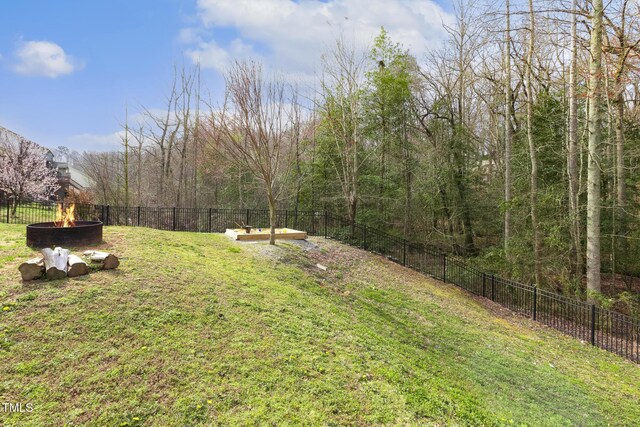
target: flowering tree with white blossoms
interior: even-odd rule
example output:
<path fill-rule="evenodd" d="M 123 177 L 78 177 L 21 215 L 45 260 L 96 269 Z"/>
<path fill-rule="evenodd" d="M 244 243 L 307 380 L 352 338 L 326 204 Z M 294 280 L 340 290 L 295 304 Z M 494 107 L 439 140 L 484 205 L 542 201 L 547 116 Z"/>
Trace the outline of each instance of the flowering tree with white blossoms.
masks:
<path fill-rule="evenodd" d="M 0 190 L 4 191 L 13 203 L 12 212 L 14 217 L 18 206 L 24 199 L 45 200 L 51 196 L 59 187 L 57 183 L 56 170 L 47 166 L 45 157 L 46 149 L 0 126 Z"/>

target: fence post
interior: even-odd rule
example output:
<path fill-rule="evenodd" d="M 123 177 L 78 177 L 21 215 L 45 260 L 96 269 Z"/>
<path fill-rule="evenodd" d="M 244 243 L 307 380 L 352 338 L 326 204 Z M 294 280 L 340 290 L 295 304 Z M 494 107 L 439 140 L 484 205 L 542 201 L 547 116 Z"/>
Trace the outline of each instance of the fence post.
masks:
<path fill-rule="evenodd" d="M 285 221 L 284 228 L 288 228 L 288 211 L 289 213 L 288 209 L 285 209 Z"/>
<path fill-rule="evenodd" d="M 447 270 L 447 255 L 448 254 L 444 253 L 442 255 L 442 278 L 443 282 L 447 283 L 447 274 L 446 276 Z"/>
<path fill-rule="evenodd" d="M 176 221 L 176 207 L 173 207 L 172 212 L 172 230 L 175 231 L 176 231 L 177 226 Z"/>
<path fill-rule="evenodd" d="M 8 198 L 6 201 L 6 216 L 7 224 L 9 224 L 10 218 L 10 206 Z"/>
<path fill-rule="evenodd" d="M 246 215 L 245 217 L 246 221 L 244 225 L 251 225 L 250 222 L 250 210 L 248 209 L 246 209 Z"/>
<path fill-rule="evenodd" d="M 402 265 L 405 266 L 406 266 L 406 260 L 407 250 L 406 239 L 403 239 L 403 252 Z"/>
<path fill-rule="evenodd" d="M 486 299 L 486 274 L 484 271 L 482 274 L 482 297 L 485 297 Z"/>
<path fill-rule="evenodd" d="M 106 208 L 106 218 L 105 225 L 109 226 L 109 217 L 110 205 L 107 205 Z"/>
<path fill-rule="evenodd" d="M 212 231 L 212 208 L 209 208 L 208 213 L 208 230 L 210 234 Z"/>
<path fill-rule="evenodd" d="M 137 226 L 140 226 L 141 208 L 139 205 L 137 208 Z"/>
<path fill-rule="evenodd" d="M 537 286 L 534 286 L 533 289 L 533 319 L 534 321 L 537 320 Z"/>
<path fill-rule="evenodd" d="M 595 346 L 596 325 L 596 308 L 595 304 L 592 304 L 591 307 L 591 344 Z"/>

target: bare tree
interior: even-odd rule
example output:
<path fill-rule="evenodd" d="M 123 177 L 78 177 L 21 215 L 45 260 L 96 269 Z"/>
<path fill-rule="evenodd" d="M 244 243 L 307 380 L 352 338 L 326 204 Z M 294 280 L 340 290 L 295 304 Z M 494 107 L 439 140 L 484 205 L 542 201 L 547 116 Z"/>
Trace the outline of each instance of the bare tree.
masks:
<path fill-rule="evenodd" d="M 359 188 L 360 170 L 366 159 L 362 149 L 364 142 L 364 137 L 362 133 L 362 116 L 361 112 L 363 75 L 365 62 L 367 58 L 366 52 L 347 46 L 343 40 L 338 40 L 334 49 L 330 54 L 323 56 L 323 73 L 320 84 L 321 90 L 318 96 L 318 103 L 317 108 L 320 112 L 323 129 L 335 148 L 336 157 L 332 158 L 332 165 L 340 184 L 341 189 L 347 205 L 348 218 L 354 228 L 359 198 Z"/>
<path fill-rule="evenodd" d="M 81 157 L 79 162 L 79 166 L 83 173 L 90 178 L 94 186 L 94 191 L 98 201 L 103 204 L 119 204 L 121 199 L 120 195 L 121 189 L 119 184 L 122 177 L 122 172 L 121 168 L 123 164 L 120 154 L 116 152 L 84 152 Z"/>
<path fill-rule="evenodd" d="M 578 98 L 577 94 L 578 78 L 578 72 L 577 21 L 578 17 L 577 10 L 577 0 L 572 0 L 570 46 L 571 54 L 569 76 L 569 103 L 568 136 L 567 169 L 569 181 L 569 202 L 571 214 L 571 224 L 570 233 L 572 236 L 572 251 L 575 257 L 575 277 L 581 278 L 583 273 L 583 260 L 581 234 L 581 221 L 579 201 L 580 189 L 580 173 L 578 165 L 579 142 L 578 139 Z"/>
<path fill-rule="evenodd" d="M 533 80 L 533 65 L 535 34 L 535 16 L 533 6 L 533 0 L 529 0 L 529 14 L 530 18 L 529 37 L 529 43 L 526 62 L 526 77 L 527 107 L 526 111 L 527 119 L 527 137 L 528 141 L 531 166 L 530 181 L 530 209 L 534 251 L 534 271 L 536 284 L 540 286 L 541 280 L 541 247 L 540 233 L 538 227 L 537 200 L 537 194 L 538 164 L 536 146 L 533 133 L 533 104 L 534 100 L 532 78 Z"/>
<path fill-rule="evenodd" d="M 417 102 L 421 129 L 439 153 L 438 164 L 434 166 L 444 178 L 437 183 L 448 227 L 448 232 L 452 240 L 456 226 L 460 230 L 464 240 L 463 247 L 453 240 L 452 249 L 459 253 L 472 254 L 476 253 L 470 196 L 470 170 L 476 166 L 469 159 L 475 160 L 479 157 L 477 147 L 478 138 L 474 131 L 475 120 L 474 113 L 475 108 L 472 87 L 475 83 L 472 71 L 474 64 L 474 56 L 481 44 L 479 18 L 474 12 L 473 5 L 459 1 L 455 5 L 456 17 L 455 25 L 446 28 L 450 38 L 445 47 L 433 52 L 426 57 L 427 64 L 420 70 L 425 86 Z M 452 187 L 447 190 L 447 184 Z"/>
<path fill-rule="evenodd" d="M 511 119 L 513 115 L 512 105 L 511 68 L 511 24 L 510 1 L 506 0 L 505 4 L 506 10 L 505 50 L 505 121 L 504 170 L 505 179 L 504 190 L 505 209 L 504 224 L 504 243 L 505 253 L 508 257 L 509 252 L 508 247 L 511 236 L 511 205 L 513 181 L 512 174 L 512 159 L 513 131 Z"/>
<path fill-rule="evenodd" d="M 148 151 L 156 160 L 159 170 L 156 175 L 158 184 L 155 200 L 155 205 L 162 205 L 168 201 L 167 184 L 170 178 L 172 171 L 172 165 L 173 153 L 177 144 L 178 134 L 180 127 L 179 117 L 176 117 L 176 111 L 180 101 L 180 96 L 177 86 L 177 76 L 174 74 L 171 92 L 167 98 L 165 110 L 162 114 L 158 114 L 145 107 L 143 113 L 145 118 L 146 126 L 145 125 L 146 132 L 145 137 L 148 142 Z"/>
<path fill-rule="evenodd" d="M 288 175 L 296 170 L 292 166 L 295 155 L 293 132 L 292 133 L 294 110 L 290 106 L 290 88 L 280 79 L 275 78 L 265 79 L 261 65 L 253 61 L 235 63 L 225 76 L 226 90 L 224 105 L 221 111 L 211 111 L 209 127 L 212 147 L 226 158 L 248 171 L 263 184 L 268 201 L 270 217 L 270 244 L 275 245 L 276 208 L 288 179 Z"/>
<path fill-rule="evenodd" d="M 124 194 L 125 206 L 128 207 L 130 203 L 129 190 L 129 136 L 128 113 L 128 107 L 125 110 L 125 134 L 122 139 L 124 150 L 123 161 L 124 173 L 123 171 L 124 179 Z"/>
<path fill-rule="evenodd" d="M 143 199 L 142 192 L 142 181 L 144 172 L 143 169 L 143 164 L 144 150 L 145 140 L 144 129 L 143 125 L 139 124 L 137 130 L 134 132 L 132 132 L 132 136 L 136 143 L 136 145 L 133 150 L 136 159 L 135 168 L 136 201 L 138 205 L 142 204 Z"/>
<path fill-rule="evenodd" d="M 620 212 L 621 232 L 626 233 L 626 225 L 625 210 L 627 206 L 625 163 L 625 96 L 626 88 L 629 83 L 630 59 L 640 54 L 640 34 L 632 32 L 638 23 L 638 12 L 640 12 L 640 3 L 637 7 L 636 14 L 629 10 L 632 6 L 629 0 L 622 0 L 619 8 L 617 17 L 611 17 L 607 14 L 602 15 L 606 26 L 613 34 L 609 35 L 604 31 L 603 53 L 615 58 L 610 59 L 613 64 L 613 100 L 615 112 L 613 121 L 615 128 L 615 165 L 616 199 Z"/>
<path fill-rule="evenodd" d="M 184 69 L 181 72 L 180 81 L 181 85 L 179 95 L 180 102 L 175 112 L 176 118 L 176 122 L 180 128 L 180 134 L 175 146 L 179 154 L 178 175 L 176 197 L 176 206 L 182 206 L 186 197 L 190 193 L 187 188 L 186 169 L 189 156 L 192 148 L 194 136 L 194 117 L 192 117 L 192 99 L 196 75 L 186 73 Z"/>
<path fill-rule="evenodd" d="M 593 292 L 601 292 L 601 278 L 600 273 L 601 263 L 600 248 L 601 250 L 600 233 L 601 173 L 602 117 L 601 109 L 603 85 L 602 64 L 603 10 L 603 0 L 593 0 L 592 23 L 590 46 L 591 54 L 589 80 L 589 115 L 588 119 L 589 135 L 588 149 L 589 153 L 587 187 L 587 289 L 590 299 L 593 300 Z"/>

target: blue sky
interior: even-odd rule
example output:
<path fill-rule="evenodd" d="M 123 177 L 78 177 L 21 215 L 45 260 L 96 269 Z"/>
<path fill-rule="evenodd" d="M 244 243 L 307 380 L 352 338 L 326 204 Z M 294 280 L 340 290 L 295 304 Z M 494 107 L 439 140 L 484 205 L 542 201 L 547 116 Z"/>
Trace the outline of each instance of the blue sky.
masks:
<path fill-rule="evenodd" d="M 381 26 L 385 26 L 394 40 L 400 42 L 419 56 L 429 49 L 438 46 L 444 35 L 441 22 L 451 20 L 447 10 L 428 0 L 327 0 L 147 0 L 0 0 L 0 125 L 48 147 L 64 145 L 76 150 L 104 150 L 116 148 L 127 105 L 131 116 L 142 106 L 161 109 L 171 82 L 174 66 L 201 64 L 203 84 L 215 95 L 222 92 L 221 74 L 232 59 L 253 58 L 261 60 L 267 68 L 307 80 L 312 79 L 321 55 L 342 32 L 364 42 L 373 38 Z"/>

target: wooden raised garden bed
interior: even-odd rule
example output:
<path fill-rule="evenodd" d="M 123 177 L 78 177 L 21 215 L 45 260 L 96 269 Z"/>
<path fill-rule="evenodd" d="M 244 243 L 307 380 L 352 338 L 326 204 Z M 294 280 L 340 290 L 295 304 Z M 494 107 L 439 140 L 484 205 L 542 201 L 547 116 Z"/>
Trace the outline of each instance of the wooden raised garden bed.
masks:
<path fill-rule="evenodd" d="M 246 228 L 240 229 L 227 229 L 225 234 L 235 240 L 242 241 L 267 241 L 270 237 L 270 228 L 250 228 L 248 233 Z M 275 238 L 278 240 L 303 240 L 307 239 L 307 233 L 303 231 L 295 230 L 287 228 L 277 228 L 275 231 Z"/>

